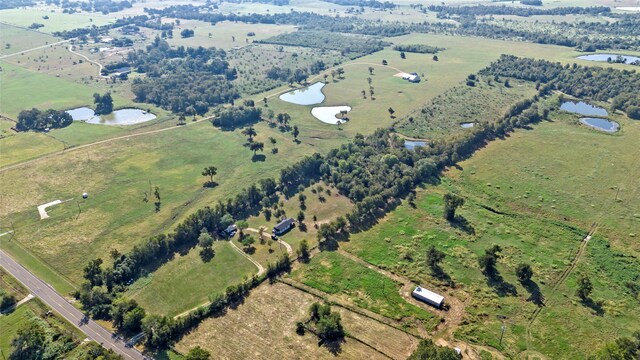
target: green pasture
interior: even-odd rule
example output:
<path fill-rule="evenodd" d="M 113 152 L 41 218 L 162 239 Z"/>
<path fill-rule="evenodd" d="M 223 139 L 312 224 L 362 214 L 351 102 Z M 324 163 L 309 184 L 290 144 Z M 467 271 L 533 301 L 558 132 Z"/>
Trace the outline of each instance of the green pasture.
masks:
<path fill-rule="evenodd" d="M 106 16 L 101 14 L 93 13 L 82 13 L 68 14 L 62 13 L 61 9 L 52 10 L 46 9 L 6 9 L 0 11 L 0 21 L 12 25 L 22 27 L 27 27 L 34 23 L 45 25 L 37 30 L 44 33 L 49 33 L 93 26 L 99 26 L 111 23 L 115 21 L 115 17 Z M 50 18 L 44 20 L 45 15 Z"/>
<path fill-rule="evenodd" d="M 322 252 L 312 258 L 309 264 L 296 270 L 291 276 L 295 279 L 327 293 L 339 295 L 361 307 L 390 318 L 400 320 L 411 318 L 421 321 L 425 329 L 430 330 L 437 324 L 437 319 L 431 313 L 405 301 L 399 293 L 401 285 L 379 273 L 355 262 L 336 252 Z"/>
<path fill-rule="evenodd" d="M 18 27 L 9 25 L 5 23 L 0 22 L 0 32 L 2 35 L 0 38 L 0 55 L 7 55 L 17 53 L 21 51 L 48 44 L 60 41 L 59 39 L 47 34 Z"/>
<path fill-rule="evenodd" d="M 147 312 L 158 314 L 175 315 L 193 308 L 208 301 L 208 296 L 221 294 L 230 285 L 236 284 L 257 272 L 257 267 L 245 258 L 224 241 L 214 243 L 215 256 L 208 262 L 203 262 L 198 255 L 200 248 L 196 247 L 185 254 L 176 254 L 174 259 L 163 265 L 151 274 L 138 280 L 131 285 L 128 295 L 140 303 Z"/>

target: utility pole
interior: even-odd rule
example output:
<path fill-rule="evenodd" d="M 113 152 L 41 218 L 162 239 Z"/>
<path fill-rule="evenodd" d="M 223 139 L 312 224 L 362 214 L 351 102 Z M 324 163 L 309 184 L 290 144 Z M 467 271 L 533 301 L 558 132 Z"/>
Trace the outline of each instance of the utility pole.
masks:
<path fill-rule="evenodd" d="M 500 342 L 500 346 L 503 346 L 501 345 L 504 333 L 506 329 L 506 327 L 503 322 L 503 324 L 501 326 L 501 333 Z"/>

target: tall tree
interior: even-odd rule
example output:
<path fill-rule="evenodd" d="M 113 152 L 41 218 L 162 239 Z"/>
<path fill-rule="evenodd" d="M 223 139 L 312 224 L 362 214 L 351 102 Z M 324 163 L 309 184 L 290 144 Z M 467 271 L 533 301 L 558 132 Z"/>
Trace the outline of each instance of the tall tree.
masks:
<path fill-rule="evenodd" d="M 438 250 L 433 245 L 428 248 L 428 249 L 426 253 L 426 258 L 427 264 L 434 273 L 438 271 L 440 271 L 440 263 L 444 260 L 445 256 L 445 255 L 442 251 Z"/>
<path fill-rule="evenodd" d="M 209 183 L 213 183 L 213 178 L 217 173 L 217 168 L 214 166 L 209 166 L 203 169 L 202 176 L 208 176 L 210 179 Z"/>
<path fill-rule="evenodd" d="M 185 358 L 185 360 L 209 360 L 210 358 L 210 353 L 199 346 L 190 349 Z"/>
<path fill-rule="evenodd" d="M 263 151 L 264 147 L 264 144 L 261 142 L 253 142 L 249 145 L 250 151 L 251 149 L 254 153 L 254 157 L 255 156 L 257 151 Z"/>
<path fill-rule="evenodd" d="M 455 213 L 458 208 L 463 205 L 465 201 L 464 198 L 452 193 L 448 193 L 443 196 L 444 204 L 444 218 L 449 221 L 453 221 L 455 218 Z"/>
<path fill-rule="evenodd" d="M 36 320 L 26 320 L 18 330 L 16 335 L 11 341 L 11 346 L 13 351 L 11 355 L 11 359 L 43 359 L 46 348 L 46 341 L 45 332 L 41 325 Z"/>
<path fill-rule="evenodd" d="M 97 94 L 99 93 L 94 93 L 94 104 L 96 105 L 95 114 L 97 115 L 110 114 L 113 110 L 113 100 L 110 93 L 108 92 L 103 95 Z"/>
<path fill-rule="evenodd" d="M 253 127 L 254 126 L 247 126 L 242 132 L 242 134 L 248 136 L 248 141 L 251 142 L 253 141 L 253 137 L 257 135 L 257 133 Z"/>
<path fill-rule="evenodd" d="M 593 288 L 593 286 L 591 282 L 589 277 L 585 274 L 582 274 L 578 280 L 578 287 L 576 291 L 576 294 L 582 301 L 586 301 L 589 297 L 592 292 Z"/>
<path fill-rule="evenodd" d="M 297 138 L 299 134 L 299 130 L 297 125 L 295 125 L 294 124 L 292 133 L 293 135 L 295 140 L 297 140 Z"/>
<path fill-rule="evenodd" d="M 516 267 L 516 275 L 518 279 L 521 283 L 525 283 L 531 280 L 531 279 L 533 275 L 533 270 L 529 264 L 521 263 Z"/>

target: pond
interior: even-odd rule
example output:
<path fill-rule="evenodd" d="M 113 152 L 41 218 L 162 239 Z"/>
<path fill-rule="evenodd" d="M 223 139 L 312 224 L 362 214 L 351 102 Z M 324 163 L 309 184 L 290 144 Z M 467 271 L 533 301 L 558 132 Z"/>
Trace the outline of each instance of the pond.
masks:
<path fill-rule="evenodd" d="M 603 131 L 611 133 L 619 131 L 619 125 L 618 123 L 601 118 L 581 118 L 580 121 L 581 123 L 593 128 Z"/>
<path fill-rule="evenodd" d="M 475 123 L 471 122 L 467 122 L 463 123 L 460 123 L 460 125 L 461 127 L 467 129 L 465 128 L 470 128 L 474 127 Z"/>
<path fill-rule="evenodd" d="M 299 105 L 308 105 L 319 104 L 323 102 L 325 98 L 324 94 L 322 92 L 322 88 L 326 85 L 321 82 L 317 82 L 310 86 L 300 89 L 296 90 L 280 95 L 280 99 L 287 102 Z"/>
<path fill-rule="evenodd" d="M 350 106 L 332 106 L 330 107 L 315 107 L 311 110 L 311 114 L 318 119 L 323 122 L 329 124 L 334 124 L 343 123 L 347 121 L 342 119 L 341 119 L 336 116 L 342 112 L 340 111 L 344 111 L 348 112 L 352 110 Z"/>
<path fill-rule="evenodd" d="M 133 125 L 149 121 L 155 119 L 155 115 L 140 109 L 131 108 L 127 108 L 113 111 L 111 114 L 98 116 L 96 116 L 93 110 L 87 107 L 83 107 L 65 111 L 72 116 L 73 120 L 82 121 L 93 124 L 112 125 Z"/>
<path fill-rule="evenodd" d="M 566 111 L 582 115 L 593 116 L 607 116 L 608 112 L 604 109 L 599 107 L 594 106 L 584 102 L 576 102 L 566 101 L 561 105 L 560 109 Z"/>
<path fill-rule="evenodd" d="M 610 62 L 623 63 L 630 64 L 640 60 L 640 57 L 628 55 L 610 54 L 592 54 L 579 56 L 576 58 L 583 60 L 605 62 Z"/>
<path fill-rule="evenodd" d="M 417 147 L 422 147 L 426 146 L 426 142 L 425 141 L 421 141 L 405 140 L 404 144 L 405 148 L 409 150 L 413 150 Z"/>

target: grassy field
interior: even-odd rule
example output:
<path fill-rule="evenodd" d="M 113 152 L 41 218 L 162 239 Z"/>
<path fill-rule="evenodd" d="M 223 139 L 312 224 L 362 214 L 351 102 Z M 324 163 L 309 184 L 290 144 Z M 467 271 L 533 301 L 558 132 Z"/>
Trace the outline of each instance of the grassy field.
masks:
<path fill-rule="evenodd" d="M 197 47 L 197 46 L 221 48 L 227 50 L 236 47 L 242 47 L 256 40 L 262 40 L 275 35 L 295 31 L 297 27 L 289 25 L 261 24 L 253 24 L 229 22 L 220 22 L 215 25 L 205 22 L 193 20 L 181 20 L 180 24 L 173 29 L 174 37 L 168 40 L 169 44 L 173 46 Z M 182 38 L 179 34 L 184 29 L 189 29 L 194 30 L 194 37 Z M 248 36 L 248 32 L 254 32 L 256 36 Z"/>
<path fill-rule="evenodd" d="M 151 274 L 140 279 L 130 286 L 128 295 L 140 303 L 150 313 L 173 315 L 189 310 L 207 301 L 209 296 L 221 293 L 230 285 L 238 283 L 257 272 L 257 268 L 236 251 L 226 242 L 217 242 L 214 247 L 215 257 L 210 261 L 206 263 L 201 260 L 198 254 L 199 248 L 193 249 L 186 254 L 177 254 L 173 260 L 165 264 Z"/>
<path fill-rule="evenodd" d="M 624 284 L 635 279 L 640 263 L 632 256 L 638 252 L 635 232 L 638 227 L 637 176 L 638 164 L 630 151 L 640 124 L 616 115 L 614 119 L 623 125 L 621 135 L 605 135 L 578 125 L 575 117 L 556 113 L 552 121 L 534 126 L 533 130 L 517 132 L 505 140 L 494 142 L 455 169 L 451 169 L 440 185 L 419 192 L 415 208 L 404 204 L 367 232 L 352 235 L 349 242 L 342 245 L 345 249 L 370 262 L 427 286 L 445 291 L 449 282 L 456 283 L 456 297 L 465 301 L 466 318 L 455 333 L 457 337 L 472 343 L 490 346 L 512 357 L 518 356 L 525 351 L 537 351 L 551 358 L 581 357 L 619 336 L 628 335 L 637 329 L 638 316 L 632 310 L 637 301 Z M 478 269 L 477 258 L 494 243 L 504 248 L 498 266 L 498 280 L 486 278 Z M 450 224 L 442 219 L 442 194 L 452 190 L 468 200 L 459 213 L 463 220 Z M 446 277 L 433 277 L 425 264 L 425 251 L 431 244 L 447 254 L 443 267 Z M 594 221 L 601 225 L 574 270 L 564 282 L 559 279 L 576 255 L 580 243 Z M 594 283 L 593 303 L 585 305 L 574 295 L 578 276 L 587 273 Z M 534 270 L 533 283 L 523 285 L 514 277 L 515 268 L 519 262 L 530 263 Z M 536 290 L 541 292 L 545 306 L 532 323 L 529 318 L 536 311 L 535 298 Z M 500 327 L 504 322 L 507 330 L 500 346 Z M 615 201 L 615 185 L 620 186 L 619 201 Z M 615 163 L 611 162 L 613 152 L 617 155 Z"/>
<path fill-rule="evenodd" d="M 47 34 L 18 27 L 9 25 L 4 23 L 0 23 L 0 32 L 4 35 L 0 39 L 0 56 L 17 53 L 21 51 L 59 41 L 59 39 Z"/>
<path fill-rule="evenodd" d="M 45 25 L 38 31 L 46 33 L 52 33 L 58 31 L 70 30 L 78 28 L 89 27 L 93 25 L 99 26 L 114 22 L 113 18 L 101 14 L 93 13 L 86 13 L 64 14 L 61 9 L 56 9 L 42 8 L 40 9 L 10 9 L 0 10 L 0 17 L 4 23 L 16 26 L 27 27 L 34 23 L 39 23 Z M 46 15 L 50 19 L 43 19 Z"/>
<path fill-rule="evenodd" d="M 230 309 L 225 316 L 207 319 L 191 333 L 183 338 L 175 347 L 179 352 L 185 353 L 194 346 L 201 346 L 220 358 L 231 359 L 241 359 L 252 357 L 265 359 L 301 358 L 326 359 L 344 358 L 349 359 L 387 359 L 378 350 L 394 359 L 405 359 L 417 345 L 416 339 L 400 331 L 344 309 L 335 306 L 331 309 L 339 312 L 346 331 L 365 343 L 358 342 L 351 338 L 346 338 L 337 354 L 333 355 L 324 347 L 318 346 L 317 338 L 309 333 L 301 337 L 295 333 L 295 323 L 306 319 L 309 306 L 318 299 L 313 296 L 278 282 L 274 285 L 265 284 L 252 291 L 249 297 L 235 309 Z"/>
<path fill-rule="evenodd" d="M 395 320 L 416 321 L 428 331 L 435 327 L 437 320 L 432 314 L 412 304 L 407 303 L 399 294 L 401 285 L 386 277 L 353 261 L 336 252 L 324 252 L 313 257 L 309 265 L 300 268 L 290 276 L 295 279 L 309 286 L 330 294 L 338 294 L 359 306 Z"/>

